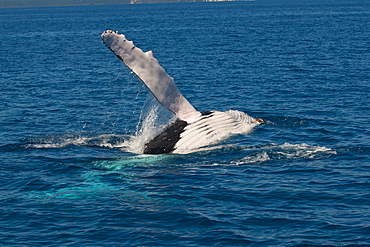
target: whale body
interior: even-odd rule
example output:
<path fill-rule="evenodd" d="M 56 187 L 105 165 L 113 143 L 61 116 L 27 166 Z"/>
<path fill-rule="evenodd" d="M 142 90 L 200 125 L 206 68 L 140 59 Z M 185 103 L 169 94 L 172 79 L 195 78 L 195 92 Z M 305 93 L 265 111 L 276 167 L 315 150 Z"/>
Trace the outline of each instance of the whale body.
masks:
<path fill-rule="evenodd" d="M 251 117 L 241 111 L 231 110 L 225 112 L 217 111 L 213 111 L 201 112 L 196 110 L 180 92 L 174 82 L 174 79 L 167 74 L 153 55 L 152 51 L 144 52 L 133 44 L 133 42 L 126 39 L 125 35 L 117 33 L 117 31 L 107 30 L 101 36 L 105 45 L 130 69 L 134 72 L 147 87 L 159 102 L 164 107 L 172 112 L 176 115 L 176 121 L 171 124 L 162 132 L 147 142 L 144 146 L 143 153 L 148 154 L 179 153 L 178 154 L 190 153 L 200 148 L 219 142 L 232 135 L 237 134 L 248 133 L 256 126 L 264 122 L 262 120 Z"/>

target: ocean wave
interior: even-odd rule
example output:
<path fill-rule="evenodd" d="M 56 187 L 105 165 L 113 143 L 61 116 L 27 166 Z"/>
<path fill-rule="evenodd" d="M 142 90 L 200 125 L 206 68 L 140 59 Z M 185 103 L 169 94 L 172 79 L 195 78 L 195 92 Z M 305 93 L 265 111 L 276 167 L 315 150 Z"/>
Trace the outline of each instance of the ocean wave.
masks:
<path fill-rule="evenodd" d="M 247 165 L 292 160 L 323 159 L 337 154 L 336 150 L 326 147 L 309 145 L 305 143 L 301 144 L 295 144 L 286 143 L 282 144 L 275 144 L 247 146 L 234 145 L 228 144 L 199 149 L 197 152 L 189 154 L 165 154 L 161 155 L 133 154 L 132 156 L 109 160 L 100 160 L 95 162 L 94 165 L 101 168 L 111 170 L 119 170 L 128 167 L 162 167 L 166 166 L 177 167 L 197 167 L 220 166 L 230 166 Z"/>

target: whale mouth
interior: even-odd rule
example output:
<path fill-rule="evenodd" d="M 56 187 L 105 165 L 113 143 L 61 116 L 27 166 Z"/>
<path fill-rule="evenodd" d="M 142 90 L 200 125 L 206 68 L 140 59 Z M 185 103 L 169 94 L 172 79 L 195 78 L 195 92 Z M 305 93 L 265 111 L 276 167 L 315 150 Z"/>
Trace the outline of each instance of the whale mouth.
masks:
<path fill-rule="evenodd" d="M 259 123 L 257 124 L 263 124 L 265 121 L 263 119 L 259 118 L 255 120 Z"/>

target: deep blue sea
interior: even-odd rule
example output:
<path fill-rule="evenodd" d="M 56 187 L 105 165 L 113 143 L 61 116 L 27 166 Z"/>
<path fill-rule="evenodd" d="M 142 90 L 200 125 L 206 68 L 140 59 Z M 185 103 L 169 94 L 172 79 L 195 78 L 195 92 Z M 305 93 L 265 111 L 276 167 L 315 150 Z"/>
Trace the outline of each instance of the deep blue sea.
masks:
<path fill-rule="evenodd" d="M 0 246 L 324 246 L 370 246 L 370 2 L 366 0 L 257 0 L 247 2 L 189 3 L 0 9 L 0 180 Z M 234 109 L 266 121 L 251 133 L 232 137 L 207 150 L 183 155 L 145 155 L 132 153 L 133 138 L 156 103 L 143 84 L 105 47 L 99 35 L 107 29 L 117 30 L 145 51 L 151 50 L 188 100 L 200 111 Z M 163 109 L 158 116 L 159 121 L 166 122 L 170 116 Z"/>

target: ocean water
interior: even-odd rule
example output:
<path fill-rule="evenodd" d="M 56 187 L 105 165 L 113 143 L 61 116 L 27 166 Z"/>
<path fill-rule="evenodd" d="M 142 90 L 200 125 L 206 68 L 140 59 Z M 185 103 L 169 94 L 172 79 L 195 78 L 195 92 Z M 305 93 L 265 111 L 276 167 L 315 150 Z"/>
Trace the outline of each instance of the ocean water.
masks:
<path fill-rule="evenodd" d="M 278 0 L 258 0 L 249 2 L 196 3 L 0 9 L 0 89 L 0 246 L 319 246 L 370 246 L 370 11 L 370 2 L 357 0 L 320 1 Z M 151 128 L 158 129 L 173 116 L 159 107 L 142 83 L 101 43 L 100 35 L 106 28 L 119 31 L 145 51 L 150 50 L 176 82 L 183 95 L 200 111 L 234 109 L 264 119 L 266 123 L 247 135 L 234 136 L 202 151 L 183 155 L 144 155 L 133 152 L 141 145 L 134 137 L 155 118 Z"/>

